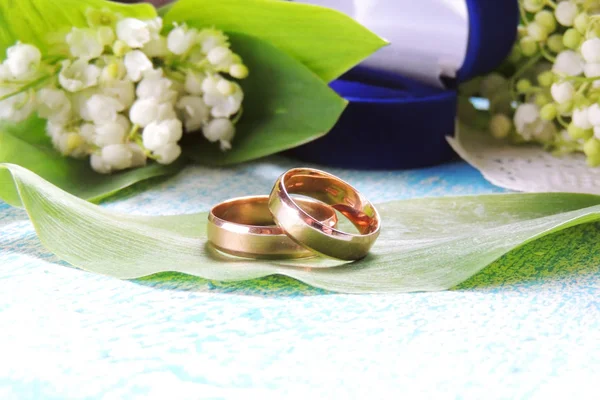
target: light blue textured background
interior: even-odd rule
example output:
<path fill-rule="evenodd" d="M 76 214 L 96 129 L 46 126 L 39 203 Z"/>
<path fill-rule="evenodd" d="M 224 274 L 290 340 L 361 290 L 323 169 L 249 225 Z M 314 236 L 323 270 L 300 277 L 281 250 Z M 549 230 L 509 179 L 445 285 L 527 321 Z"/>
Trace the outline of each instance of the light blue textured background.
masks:
<path fill-rule="evenodd" d="M 312 288 L 287 278 L 277 277 L 243 283 L 225 284 L 174 274 L 165 274 L 135 281 L 121 281 L 73 269 L 47 252 L 39 243 L 24 211 L 0 203 L 0 399 L 155 399 L 260 398 L 264 399 L 333 398 L 539 399 L 558 398 L 597 399 L 600 370 L 600 225 L 586 225 L 536 242 L 503 258 L 452 292 L 389 295 L 339 295 Z M 295 162 L 279 158 L 225 170 L 191 168 L 176 177 L 138 185 L 105 203 L 106 208 L 133 213 L 176 214 L 208 210 L 214 203 L 235 196 L 268 193 L 276 177 Z M 485 182 L 475 170 L 461 162 L 423 170 L 400 172 L 364 172 L 328 169 L 351 182 L 375 202 L 412 197 L 485 193 L 502 191 Z M 526 253 L 540 255 L 534 262 L 519 256 Z"/>

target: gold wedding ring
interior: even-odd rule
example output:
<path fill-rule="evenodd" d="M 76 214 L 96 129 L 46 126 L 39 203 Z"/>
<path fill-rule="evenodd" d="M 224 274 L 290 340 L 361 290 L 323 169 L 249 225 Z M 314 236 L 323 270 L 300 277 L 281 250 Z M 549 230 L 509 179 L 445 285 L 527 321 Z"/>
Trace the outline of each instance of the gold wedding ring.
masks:
<path fill-rule="evenodd" d="M 255 196 L 232 199 L 215 206 L 211 211 L 207 228 L 208 240 L 220 251 L 237 256 L 255 258 L 301 258 L 314 256 L 314 253 L 290 239 L 280 227 L 275 225 L 273 217 L 268 208 L 269 196 Z M 295 202 L 305 215 L 309 215 L 321 224 L 332 229 L 337 225 L 337 217 L 335 211 L 330 207 L 318 201 L 307 199 L 296 199 Z"/>
<path fill-rule="evenodd" d="M 343 260 L 355 260 L 365 257 L 376 240 L 380 232 L 380 217 L 374 206 L 352 186 L 333 175 L 315 169 L 303 168 L 290 170 L 282 175 L 276 182 L 269 199 L 269 208 L 276 223 L 297 243 L 319 254 Z M 340 231 L 329 225 L 323 223 L 302 209 L 298 200 L 291 197 L 292 194 L 308 196 L 329 205 L 348 218 L 361 234 L 352 234 Z"/>

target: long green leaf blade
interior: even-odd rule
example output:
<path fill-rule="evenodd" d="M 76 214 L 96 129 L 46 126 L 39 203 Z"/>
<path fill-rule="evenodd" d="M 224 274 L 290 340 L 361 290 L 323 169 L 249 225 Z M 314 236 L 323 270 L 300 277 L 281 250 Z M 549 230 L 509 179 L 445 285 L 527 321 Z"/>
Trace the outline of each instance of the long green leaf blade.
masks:
<path fill-rule="evenodd" d="M 237 132 L 231 151 L 221 152 L 217 144 L 211 144 L 202 138 L 200 142 L 184 144 L 185 153 L 195 161 L 206 164 L 230 164 L 242 162 L 270 155 L 301 145 L 324 135 L 335 125 L 346 106 L 347 102 L 341 98 L 311 71 L 299 62 L 265 41 L 241 34 L 230 35 L 234 50 L 241 55 L 251 74 L 248 78 L 240 82 L 245 93 L 243 116 L 237 126 Z"/>
<path fill-rule="evenodd" d="M 306 4 L 275 0 L 178 0 L 165 16 L 165 27 L 175 22 L 185 22 L 198 27 L 215 27 L 230 33 L 234 32 L 248 34 L 270 42 L 290 55 L 299 60 L 323 79 L 328 82 L 336 78 L 385 45 L 385 41 L 346 15 L 335 10 Z"/>
<path fill-rule="evenodd" d="M 345 263 L 317 258 L 303 261 L 275 262 L 238 260 L 232 261 L 214 253 L 206 244 L 206 214 L 154 217 L 125 215 L 112 212 L 68 194 L 20 166 L 4 164 L 0 166 L 11 173 L 22 201 L 43 244 L 55 254 L 79 268 L 120 278 L 135 278 L 166 271 L 174 271 L 221 281 L 245 280 L 276 274 L 287 275 L 315 286 L 336 291 L 356 293 L 371 292 L 401 292 L 448 289 L 464 281 L 507 252 L 535 239 L 572 226 L 600 219 L 600 197 L 580 194 L 511 194 L 418 199 L 380 204 L 379 208 L 383 221 L 383 231 L 370 256 L 354 263 Z M 6 198 L 6 187 L 0 186 L 0 198 Z"/>

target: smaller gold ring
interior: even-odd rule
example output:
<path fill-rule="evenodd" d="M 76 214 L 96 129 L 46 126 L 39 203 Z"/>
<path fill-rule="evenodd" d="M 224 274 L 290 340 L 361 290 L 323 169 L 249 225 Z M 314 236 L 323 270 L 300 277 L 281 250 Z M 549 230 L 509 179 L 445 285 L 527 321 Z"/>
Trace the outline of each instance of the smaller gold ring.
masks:
<path fill-rule="evenodd" d="M 307 168 L 296 168 L 285 173 L 277 180 L 270 196 L 269 207 L 277 224 L 296 242 L 316 253 L 338 259 L 350 261 L 365 257 L 376 240 L 380 232 L 380 217 L 374 206 L 368 200 L 349 184 L 335 176 L 319 170 Z M 292 198 L 291 194 L 308 196 L 329 205 L 348 218 L 358 230 L 360 234 L 350 234 L 323 224 L 302 210 L 296 200 Z"/>
<path fill-rule="evenodd" d="M 207 232 L 208 239 L 214 247 L 223 252 L 232 255 L 249 258 L 303 258 L 315 256 L 315 254 L 291 240 L 280 227 L 276 225 L 268 207 L 269 196 L 263 196 L 254 196 L 232 199 L 217 205 L 210 211 L 208 219 Z M 332 208 L 318 201 L 310 199 L 295 199 L 304 212 L 313 216 L 323 224 L 332 228 L 337 225 L 337 215 Z"/>

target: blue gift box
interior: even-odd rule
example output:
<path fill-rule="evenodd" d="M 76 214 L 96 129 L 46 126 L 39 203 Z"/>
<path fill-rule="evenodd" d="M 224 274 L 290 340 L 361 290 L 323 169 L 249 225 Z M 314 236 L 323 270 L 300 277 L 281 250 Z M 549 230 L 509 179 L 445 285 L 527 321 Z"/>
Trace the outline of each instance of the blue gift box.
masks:
<path fill-rule="evenodd" d="M 369 169 L 404 169 L 430 166 L 450 160 L 454 155 L 446 140 L 446 136 L 454 134 L 457 104 L 456 84 L 489 72 L 498 66 L 510 52 L 516 38 L 519 13 L 517 0 L 466 0 L 468 15 L 468 40 L 463 64 L 456 72 L 454 79 L 447 81 L 447 88 L 440 88 L 391 72 L 385 72 L 369 67 L 359 66 L 330 85 L 350 103 L 335 128 L 322 138 L 290 151 L 290 155 L 301 160 L 339 167 Z"/>

